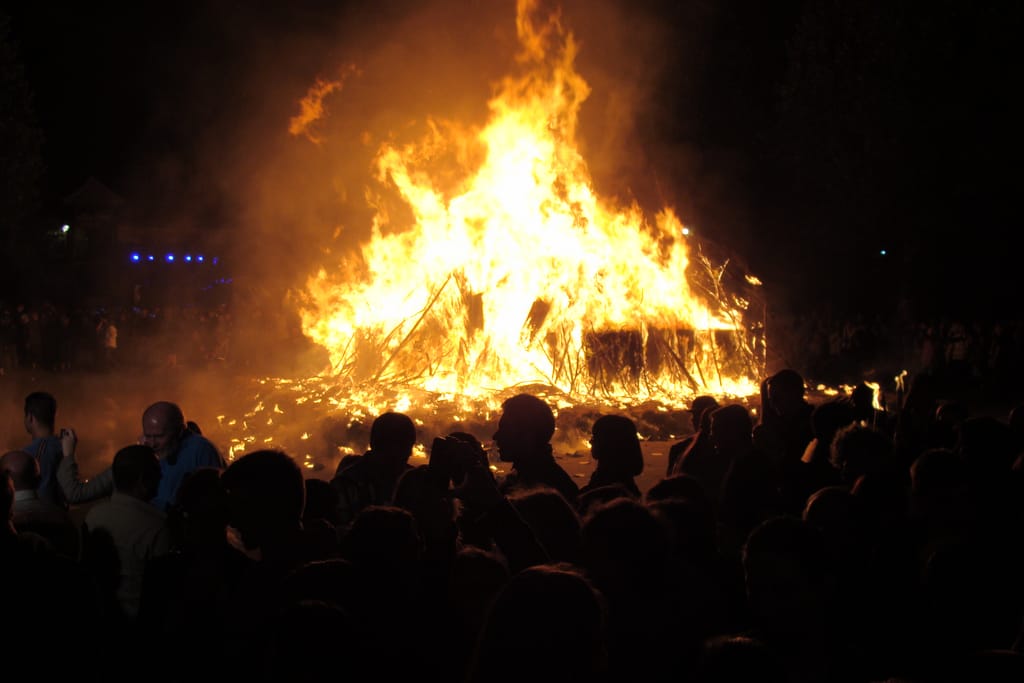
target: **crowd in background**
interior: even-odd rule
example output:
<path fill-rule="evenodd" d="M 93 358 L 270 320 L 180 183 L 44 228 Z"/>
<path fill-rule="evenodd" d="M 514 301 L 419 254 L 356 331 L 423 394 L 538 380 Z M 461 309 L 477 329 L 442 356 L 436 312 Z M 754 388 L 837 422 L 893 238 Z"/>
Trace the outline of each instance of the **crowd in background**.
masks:
<path fill-rule="evenodd" d="M 226 364 L 230 358 L 233 327 L 230 309 L 227 305 L 203 307 L 193 305 L 127 306 L 110 305 L 68 308 L 45 302 L 40 304 L 0 304 L 0 371 L 9 372 L 18 368 L 56 372 L 93 372 L 97 371 L 151 369 L 155 367 L 183 367 L 198 369 Z"/>

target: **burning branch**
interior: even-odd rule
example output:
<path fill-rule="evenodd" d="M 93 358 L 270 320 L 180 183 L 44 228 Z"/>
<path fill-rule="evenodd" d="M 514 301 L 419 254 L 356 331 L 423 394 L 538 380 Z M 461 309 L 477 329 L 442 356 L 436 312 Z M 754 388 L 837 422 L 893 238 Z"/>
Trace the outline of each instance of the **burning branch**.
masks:
<path fill-rule="evenodd" d="M 380 379 L 390 363 L 409 341 L 416 330 L 437 301 L 445 288 L 452 278 L 452 272 L 448 276 L 433 294 L 431 298 L 421 312 L 419 316 L 409 331 L 395 349 L 381 366 L 374 378 L 375 382 Z"/>

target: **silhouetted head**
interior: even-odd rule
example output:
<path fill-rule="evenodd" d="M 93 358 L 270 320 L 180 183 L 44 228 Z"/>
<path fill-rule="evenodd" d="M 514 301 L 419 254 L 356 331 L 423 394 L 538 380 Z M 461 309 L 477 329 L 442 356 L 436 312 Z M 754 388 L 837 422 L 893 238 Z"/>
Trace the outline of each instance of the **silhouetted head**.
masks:
<path fill-rule="evenodd" d="M 144 444 L 154 450 L 159 458 L 164 459 L 174 457 L 186 430 L 186 422 L 181 408 L 176 404 L 171 402 L 161 401 L 151 405 L 143 412 L 142 423 Z"/>
<path fill-rule="evenodd" d="M 305 499 L 305 486 L 301 469 L 287 453 L 275 450 L 260 450 L 246 454 L 228 466 L 221 478 L 228 495 L 231 524 L 239 533 L 245 546 L 249 549 L 260 548 L 300 529 Z"/>
<path fill-rule="evenodd" d="M 15 490 L 34 490 L 38 488 L 41 482 L 39 463 L 33 455 L 24 451 L 16 450 L 5 453 L 0 459 L 0 469 L 9 473 Z"/>
<path fill-rule="evenodd" d="M 607 670 L 606 610 L 601 597 L 582 574 L 569 565 L 543 565 L 529 568 L 513 576 L 494 601 L 478 641 L 470 678 L 474 683 L 497 682 L 599 680 Z"/>
<path fill-rule="evenodd" d="M 951 400 L 942 402 L 936 407 L 935 419 L 939 422 L 944 422 L 952 424 L 957 424 L 961 423 L 969 417 L 969 410 L 967 404 L 961 401 Z"/>
<path fill-rule="evenodd" d="M 826 444 L 830 444 L 836 433 L 842 428 L 855 421 L 855 410 L 853 404 L 844 400 L 836 399 L 821 403 L 815 407 L 811 415 L 811 425 L 815 438 Z"/>
<path fill-rule="evenodd" d="M 620 476 L 629 477 L 639 476 L 642 472 L 644 464 L 642 451 L 636 427 L 633 421 L 626 417 L 618 415 L 606 415 L 598 418 L 593 425 L 591 440 L 592 456 L 600 469 L 611 471 Z"/>
<path fill-rule="evenodd" d="M 581 517 L 585 517 L 596 507 L 620 498 L 635 499 L 636 495 L 624 484 L 618 482 L 587 489 L 579 494 L 576 503 L 576 507 Z"/>
<path fill-rule="evenodd" d="M 776 653 L 762 642 L 751 638 L 739 636 L 723 636 L 709 640 L 704 644 L 698 663 L 695 680 L 698 683 L 730 683 L 742 681 L 757 681 L 763 683 L 784 683 L 789 680 L 784 666 Z"/>
<path fill-rule="evenodd" d="M 697 501 L 669 498 L 646 504 L 652 513 L 667 526 L 670 532 L 671 543 L 676 556 L 688 561 L 699 559 L 708 560 L 714 555 L 717 546 L 715 518 L 710 507 Z"/>
<path fill-rule="evenodd" d="M 784 416 L 795 414 L 800 405 L 804 402 L 805 387 L 803 377 L 793 369 L 783 369 L 768 379 L 767 385 L 768 399 L 772 410 L 779 415 Z"/>
<path fill-rule="evenodd" d="M 34 436 L 39 432 L 53 433 L 57 404 L 56 399 L 52 394 L 45 392 L 32 392 L 26 398 L 24 404 L 25 429 Z"/>
<path fill-rule="evenodd" d="M 963 461 L 950 449 L 942 448 L 934 448 L 923 451 L 913 462 L 910 469 L 912 492 L 915 496 L 932 497 L 937 495 L 941 497 L 964 483 L 965 470 Z"/>
<path fill-rule="evenodd" d="M 516 463 L 522 459 L 527 460 L 550 451 L 550 441 L 554 433 L 555 425 L 554 415 L 548 404 L 533 395 L 524 393 L 509 398 L 502 405 L 502 414 L 499 420 L 498 429 L 494 436 L 502 461 Z"/>
<path fill-rule="evenodd" d="M 584 522 L 581 532 L 581 561 L 597 587 L 609 596 L 647 594 L 662 588 L 670 549 L 668 528 L 644 504 L 628 499 L 619 499 L 596 508 Z"/>
<path fill-rule="evenodd" d="M 844 482 L 851 486 L 861 475 L 888 472 L 893 466 L 893 453 L 894 447 L 892 439 L 878 430 L 858 424 L 852 424 L 838 430 L 832 442 L 830 459 L 833 465 L 840 472 Z"/>
<path fill-rule="evenodd" d="M 850 400 L 853 413 L 853 420 L 865 420 L 870 421 L 874 413 L 874 406 L 875 390 L 870 386 L 861 382 L 854 389 L 851 395 Z"/>
<path fill-rule="evenodd" d="M 513 492 L 508 499 L 531 528 L 538 540 L 547 551 L 550 559 L 555 562 L 577 562 L 579 549 L 581 521 L 576 511 L 557 490 L 545 487 L 537 487 Z"/>
<path fill-rule="evenodd" d="M 415 519 L 420 532 L 427 537 L 433 539 L 450 536 L 454 538 L 457 531 L 455 527 L 456 508 L 452 498 L 439 492 L 438 483 L 427 465 L 407 470 L 401 475 L 396 484 L 392 499 L 392 504 L 411 513 Z"/>
<path fill-rule="evenodd" d="M 374 454 L 386 456 L 404 462 L 411 456 L 413 447 L 416 442 L 416 430 L 414 422 L 405 414 L 393 412 L 387 412 L 377 417 L 371 426 L 370 439 L 370 447 Z"/>
<path fill-rule="evenodd" d="M 748 448 L 753 444 L 753 421 L 747 408 L 739 404 L 730 404 L 713 410 L 711 414 L 711 439 L 717 450 L 731 452 Z"/>
<path fill-rule="evenodd" d="M 691 417 L 692 425 L 694 430 L 700 429 L 702 425 L 702 418 L 706 411 L 719 407 L 719 403 L 715 397 L 708 395 L 701 395 L 694 398 L 689 409 Z"/>
<path fill-rule="evenodd" d="M 161 477 L 161 470 L 159 461 L 153 449 L 144 445 L 133 445 L 122 448 L 115 454 L 112 465 L 113 482 L 115 491 L 130 495 L 141 500 L 149 501 L 156 495 Z"/>
<path fill-rule="evenodd" d="M 344 539 L 344 556 L 365 575 L 405 582 L 406 588 L 411 588 L 418 574 L 422 545 L 415 519 L 409 511 L 393 506 L 368 506 L 356 515 Z"/>
<path fill-rule="evenodd" d="M 176 496 L 174 507 L 181 517 L 185 542 L 191 545 L 198 544 L 220 545 L 225 541 L 226 528 L 229 524 L 229 509 L 226 491 L 221 480 L 221 470 L 213 467 L 202 467 L 187 473 L 183 478 Z"/>
<path fill-rule="evenodd" d="M 479 634 L 488 609 L 495 597 L 508 581 L 510 574 L 508 567 L 503 558 L 496 553 L 470 545 L 462 548 L 457 552 L 453 560 L 449 576 L 448 589 L 449 601 L 464 626 L 464 633 Z"/>
<path fill-rule="evenodd" d="M 696 501 L 704 504 L 708 503 L 707 494 L 703 484 L 694 476 L 684 473 L 671 476 L 659 481 L 646 492 L 645 501 L 649 503 L 672 498 L 678 498 Z"/>
<path fill-rule="evenodd" d="M 828 486 L 820 489 L 809 496 L 805 504 L 802 515 L 804 521 L 819 529 L 834 525 L 841 520 L 849 519 L 851 515 L 850 511 L 855 505 L 849 488 L 842 486 Z"/>

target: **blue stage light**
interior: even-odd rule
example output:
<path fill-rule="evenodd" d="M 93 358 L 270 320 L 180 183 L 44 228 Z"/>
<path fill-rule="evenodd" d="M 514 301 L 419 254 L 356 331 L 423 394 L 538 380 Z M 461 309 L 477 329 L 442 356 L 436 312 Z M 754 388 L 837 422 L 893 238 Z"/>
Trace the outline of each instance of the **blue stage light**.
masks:
<path fill-rule="evenodd" d="M 175 258 L 174 254 L 170 253 L 166 255 L 166 258 L 167 262 L 172 262 L 176 259 Z"/>
<path fill-rule="evenodd" d="M 133 262 L 139 262 L 141 258 L 139 253 L 132 253 L 130 256 L 130 260 Z"/>
<path fill-rule="evenodd" d="M 147 258 L 147 260 L 151 262 L 155 260 L 155 257 L 152 255 L 148 255 Z"/>
<path fill-rule="evenodd" d="M 198 255 L 195 259 L 199 262 L 203 262 L 204 260 L 204 256 L 202 255 Z"/>
<path fill-rule="evenodd" d="M 185 255 L 184 260 L 187 262 L 191 262 L 192 260 L 192 256 L 190 255 Z"/>

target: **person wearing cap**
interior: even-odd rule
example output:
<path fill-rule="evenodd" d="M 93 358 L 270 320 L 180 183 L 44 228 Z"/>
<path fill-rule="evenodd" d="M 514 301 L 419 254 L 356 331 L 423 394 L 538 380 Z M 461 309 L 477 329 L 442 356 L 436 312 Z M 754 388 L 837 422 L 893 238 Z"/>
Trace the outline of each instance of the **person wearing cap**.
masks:
<path fill-rule="evenodd" d="M 705 412 L 709 416 L 711 410 L 720 406 L 714 396 L 707 395 L 701 395 L 694 398 L 689 409 L 694 433 L 670 447 L 666 472 L 666 477 L 682 473 L 681 464 L 683 454 L 687 452 L 703 433 L 705 443 L 709 424 L 705 424 Z"/>

